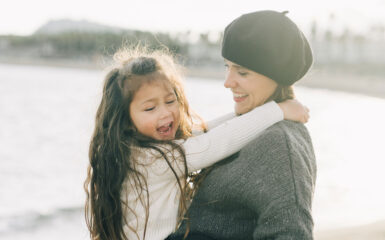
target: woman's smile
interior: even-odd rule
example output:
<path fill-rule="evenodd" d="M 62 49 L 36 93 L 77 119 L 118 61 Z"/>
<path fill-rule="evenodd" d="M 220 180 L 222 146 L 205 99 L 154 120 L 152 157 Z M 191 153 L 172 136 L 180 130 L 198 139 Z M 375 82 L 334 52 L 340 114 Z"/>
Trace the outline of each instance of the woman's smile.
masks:
<path fill-rule="evenodd" d="M 265 76 L 252 71 L 232 62 L 225 59 L 225 63 L 227 68 L 227 74 L 226 79 L 224 85 L 226 88 L 230 88 L 233 93 L 233 99 L 235 103 L 235 112 L 238 114 L 243 114 L 253 109 L 258 106 L 262 105 L 274 92 L 278 84 L 271 79 Z"/>
<path fill-rule="evenodd" d="M 245 100 L 245 99 L 250 95 L 246 94 L 233 93 L 233 98 L 235 102 L 239 103 Z"/>

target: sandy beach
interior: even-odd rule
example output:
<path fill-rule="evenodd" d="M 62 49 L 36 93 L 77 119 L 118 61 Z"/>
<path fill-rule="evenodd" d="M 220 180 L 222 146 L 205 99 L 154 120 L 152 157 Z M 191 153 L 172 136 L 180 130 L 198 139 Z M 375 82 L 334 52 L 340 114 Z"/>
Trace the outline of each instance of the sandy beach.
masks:
<path fill-rule="evenodd" d="M 354 93 L 362 94 L 370 96 L 385 98 L 385 72 L 376 72 L 370 73 L 370 71 L 362 72 L 358 72 L 353 69 L 354 67 L 342 69 L 336 69 L 320 68 L 314 67 L 297 85 L 310 87 L 315 88 L 323 88 L 331 90 L 335 90 Z"/>
<path fill-rule="evenodd" d="M 332 230 L 328 230 L 315 232 L 315 240 L 385 240 L 385 221 L 379 221 L 381 222 L 376 222 L 368 225 L 353 227 L 338 229 Z"/>
<path fill-rule="evenodd" d="M 313 68 L 303 80 L 298 85 L 315 88 L 321 88 L 361 94 L 374 97 L 385 98 L 385 77 L 380 74 L 358 74 L 353 71 L 329 71 L 326 69 L 321 69 Z M 328 230 L 315 231 L 315 240 L 385 240 L 385 220 L 365 225 Z"/>

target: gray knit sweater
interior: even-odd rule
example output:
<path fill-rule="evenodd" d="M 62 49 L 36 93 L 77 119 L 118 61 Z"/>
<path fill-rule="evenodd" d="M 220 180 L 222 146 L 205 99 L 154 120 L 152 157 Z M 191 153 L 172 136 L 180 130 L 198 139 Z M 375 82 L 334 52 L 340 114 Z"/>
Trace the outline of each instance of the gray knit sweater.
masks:
<path fill-rule="evenodd" d="M 268 129 L 252 142 L 235 155 L 219 163 L 212 169 L 203 182 L 194 198 L 189 210 L 190 232 L 190 239 L 229 239 L 233 240 L 240 239 L 244 240 L 248 239 L 301 240 L 313 239 L 313 223 L 311 209 L 316 176 L 316 166 L 314 153 L 310 137 L 306 128 L 301 124 L 288 121 L 281 121 Z M 184 222 L 170 239 L 181 239 L 185 231 L 186 223 Z"/>

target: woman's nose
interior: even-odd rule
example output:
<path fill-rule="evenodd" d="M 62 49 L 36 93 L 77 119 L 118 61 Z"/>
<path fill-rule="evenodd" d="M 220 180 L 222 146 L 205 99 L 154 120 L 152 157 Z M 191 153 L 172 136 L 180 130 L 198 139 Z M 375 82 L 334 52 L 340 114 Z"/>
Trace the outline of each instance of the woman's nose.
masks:
<path fill-rule="evenodd" d="M 236 80 L 235 82 L 234 77 L 231 73 L 232 72 L 228 72 L 226 75 L 225 81 L 224 83 L 224 87 L 227 88 L 235 88 L 236 84 Z"/>

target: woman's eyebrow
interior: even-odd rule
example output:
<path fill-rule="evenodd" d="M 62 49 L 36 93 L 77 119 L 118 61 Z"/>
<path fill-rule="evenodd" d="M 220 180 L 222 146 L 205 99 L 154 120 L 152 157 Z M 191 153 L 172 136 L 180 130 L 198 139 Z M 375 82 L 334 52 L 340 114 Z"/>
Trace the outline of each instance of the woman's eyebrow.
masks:
<path fill-rule="evenodd" d="M 233 67 L 238 69 L 239 70 L 248 70 L 248 69 L 242 66 L 234 64 Z"/>

